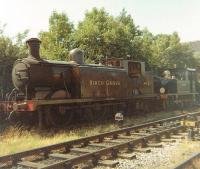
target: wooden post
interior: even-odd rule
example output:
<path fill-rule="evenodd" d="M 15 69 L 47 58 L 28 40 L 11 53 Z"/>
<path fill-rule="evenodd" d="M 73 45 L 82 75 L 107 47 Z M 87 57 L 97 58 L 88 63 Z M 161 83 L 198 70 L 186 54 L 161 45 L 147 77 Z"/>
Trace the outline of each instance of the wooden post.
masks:
<path fill-rule="evenodd" d="M 167 95 L 166 94 L 162 94 L 161 93 L 160 98 L 162 101 L 163 110 L 166 111 L 167 111 Z"/>

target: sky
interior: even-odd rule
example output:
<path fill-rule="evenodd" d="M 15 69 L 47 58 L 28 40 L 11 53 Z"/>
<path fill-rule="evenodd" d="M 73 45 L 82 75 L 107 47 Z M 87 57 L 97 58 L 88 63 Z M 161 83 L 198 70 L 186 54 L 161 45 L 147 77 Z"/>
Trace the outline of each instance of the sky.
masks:
<path fill-rule="evenodd" d="M 94 6 L 98 8 L 104 7 L 106 11 L 113 16 L 117 16 L 124 7 L 134 20 L 135 24 L 139 26 L 141 29 L 146 28 L 154 34 L 164 33 L 169 34 L 174 33 L 174 31 L 178 32 L 182 42 L 200 40 L 200 0 L 0 0 L 0 25 L 6 24 L 5 34 L 13 38 L 17 33 L 22 32 L 27 29 L 29 29 L 29 37 L 37 37 L 39 31 L 48 31 L 48 20 L 52 12 L 52 11 L 65 12 L 68 16 L 71 22 L 75 23 L 77 25 L 78 22 L 84 19 L 84 15 L 87 10 L 91 10 Z"/>

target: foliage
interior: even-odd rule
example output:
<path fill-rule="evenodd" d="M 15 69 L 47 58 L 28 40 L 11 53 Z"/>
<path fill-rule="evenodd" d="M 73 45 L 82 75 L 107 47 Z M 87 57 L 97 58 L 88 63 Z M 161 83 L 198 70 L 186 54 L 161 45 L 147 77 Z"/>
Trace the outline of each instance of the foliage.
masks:
<path fill-rule="evenodd" d="M 194 58 L 199 59 L 200 59 L 200 52 L 194 52 Z"/>
<path fill-rule="evenodd" d="M 0 69 L 0 75 L 1 83 L 0 87 L 1 97 L 3 98 L 7 92 L 10 92 L 13 87 L 11 78 L 12 66 L 14 62 L 17 58 L 21 58 L 26 56 L 26 48 L 24 43 L 23 42 L 24 39 L 27 35 L 28 31 L 24 31 L 24 32 L 17 35 L 16 38 L 16 42 L 10 38 L 4 35 L 4 29 L 2 29 L 0 28 Z"/>
<path fill-rule="evenodd" d="M 111 15 L 103 8 L 100 9 L 94 8 L 90 11 L 87 11 L 83 20 L 78 25 L 76 30 L 65 13 L 59 13 L 55 11 L 52 13 L 49 19 L 49 27 L 48 31 L 40 32 L 38 37 L 42 40 L 41 53 L 43 58 L 57 60 L 69 60 L 68 55 L 70 50 L 77 47 L 85 51 L 85 58 L 87 63 L 98 63 L 103 58 L 112 57 L 144 61 L 148 67 L 153 69 L 169 67 L 195 67 L 199 62 L 200 55 L 197 50 L 194 54 L 194 49 L 191 51 L 191 44 L 197 48 L 199 42 L 193 43 L 181 43 L 177 32 L 172 33 L 174 34 L 162 34 L 154 35 L 146 29 L 141 30 L 138 26 L 136 26 L 131 15 L 127 14 L 126 10 L 122 10 L 118 17 L 114 17 Z M 27 31 L 18 34 L 16 38 L 16 43 L 14 43 L 12 39 L 4 35 L 5 24 L 0 27 L 0 61 L 7 61 L 26 56 L 26 48 L 23 41 L 29 32 Z"/>
<path fill-rule="evenodd" d="M 187 44 L 184 44 L 180 43 L 180 39 L 177 33 L 175 31 L 172 35 L 166 34 L 159 34 L 155 36 L 150 32 L 146 29 L 145 28 L 142 32 L 142 36 L 138 40 L 141 51 L 140 50 L 142 56 L 139 57 L 144 60 L 147 64 L 150 67 L 154 69 L 161 68 L 168 68 L 177 67 L 181 68 L 186 67 L 192 67 L 196 66 L 196 61 L 194 57 L 193 58 L 193 53 L 192 51 Z"/>
<path fill-rule="evenodd" d="M 14 43 L 12 39 L 4 35 L 3 36 L 3 31 L 1 32 L 0 37 L 0 62 L 9 63 L 7 64 L 12 64 L 14 60 L 18 59 L 16 58 L 21 58 L 25 56 L 26 54 L 25 44 L 23 42 L 24 38 L 27 36 L 28 32 L 27 30 L 22 33 L 19 33 L 16 37 L 16 43 Z"/>
<path fill-rule="evenodd" d="M 145 61 L 148 67 L 154 68 L 171 67 L 175 67 L 195 66 L 195 60 L 193 54 L 188 45 L 182 44 L 180 42 L 180 38 L 176 32 L 170 35 L 168 34 L 164 34 L 154 35 L 146 29 L 141 31 L 134 23 L 132 17 L 123 9 L 119 16 L 115 18 L 107 13 L 103 8 L 101 9 L 93 8 L 93 10 L 85 14 L 84 21 L 80 22 L 77 29 L 73 35 L 73 39 L 75 47 L 79 47 L 85 51 L 86 56 L 87 60 L 97 62 L 103 57 L 108 57 L 127 58 L 129 56 L 135 60 Z"/>
<path fill-rule="evenodd" d="M 153 54 L 154 54 L 152 49 L 152 45 L 154 41 L 154 37 L 152 33 L 150 32 L 145 28 L 145 29 L 141 31 L 141 36 L 137 36 L 135 39 L 135 46 L 134 46 L 136 51 L 138 60 L 143 61 L 147 64 L 145 65 L 150 68 L 153 64 L 152 60 L 153 58 Z"/>
<path fill-rule="evenodd" d="M 187 43 L 194 52 L 200 52 L 200 41 L 192 41 L 194 42 L 189 42 Z"/>
<path fill-rule="evenodd" d="M 190 66 L 195 65 L 195 60 L 193 56 L 193 54 L 188 45 L 180 43 L 180 39 L 177 33 L 175 31 L 172 35 L 160 34 L 155 36 L 154 39 L 152 46 L 153 55 L 152 56 L 151 61 L 152 65 L 156 66 L 157 67 L 186 67 Z"/>
<path fill-rule="evenodd" d="M 84 50 L 86 57 L 89 60 L 93 60 L 98 61 L 102 56 L 106 56 L 110 54 L 111 53 L 109 49 L 109 40 L 108 30 L 110 30 L 111 26 L 111 25 L 114 21 L 113 18 L 107 14 L 103 8 L 99 10 L 95 8 L 90 12 L 85 13 L 85 19 L 81 22 L 80 22 L 76 31 L 73 36 L 74 43 L 75 47 L 79 47 L 83 50 Z"/>
<path fill-rule="evenodd" d="M 200 59 L 200 41 L 196 41 L 192 42 L 189 42 L 184 44 L 190 45 L 189 46 L 194 53 L 194 57 L 197 61 L 198 60 Z"/>
<path fill-rule="evenodd" d="M 73 38 L 75 43 L 75 47 L 79 47 L 85 51 L 86 57 L 90 60 L 95 60 L 96 62 L 103 57 L 112 57 L 125 58 L 129 55 L 132 55 L 134 52 L 134 38 L 139 32 L 132 19 L 130 15 L 128 15 L 124 9 L 119 16 L 115 18 L 107 13 L 104 8 L 100 9 L 94 8 L 91 12 L 87 12 L 83 21 L 79 23 L 77 30 L 74 34 Z"/>
<path fill-rule="evenodd" d="M 66 14 L 64 13 L 59 13 L 54 11 L 50 17 L 49 22 L 49 30 L 46 32 L 41 32 L 40 31 L 39 36 L 42 42 L 41 49 L 42 56 L 47 59 L 64 60 L 68 57 L 68 53 L 70 48 L 71 48 L 71 35 L 73 32 L 73 24 L 69 22 L 69 20 Z"/>

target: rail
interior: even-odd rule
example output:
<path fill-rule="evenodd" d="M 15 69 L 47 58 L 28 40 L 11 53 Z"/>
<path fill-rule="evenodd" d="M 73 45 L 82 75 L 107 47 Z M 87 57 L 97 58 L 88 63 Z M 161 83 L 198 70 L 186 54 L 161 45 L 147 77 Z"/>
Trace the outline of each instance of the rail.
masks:
<path fill-rule="evenodd" d="M 200 167 L 200 152 L 199 152 L 195 154 L 180 164 L 173 169 L 199 169 Z"/>
<path fill-rule="evenodd" d="M 100 157 L 106 155 L 110 153 L 114 156 L 117 156 L 119 150 L 126 148 L 135 150 L 135 146 L 140 145 L 148 145 L 148 141 L 160 139 L 164 136 L 169 137 L 171 133 L 175 133 L 180 130 L 184 130 L 184 127 L 180 125 L 180 120 L 184 118 L 189 115 L 200 115 L 200 111 L 195 113 L 191 113 L 161 120 L 159 120 L 143 124 L 120 129 L 113 131 L 74 140 L 60 143 L 48 146 L 37 148 L 0 157 L 0 165 L 11 166 L 19 165 L 20 166 L 25 166 L 31 168 L 37 168 L 44 169 L 65 167 L 70 168 L 75 165 L 77 165 L 85 161 L 91 160 L 95 163 L 99 163 L 101 161 Z M 38 156 L 38 155 L 42 157 L 42 161 L 50 158 L 56 158 L 56 160 L 50 164 L 44 164 L 41 162 L 35 162 L 35 160 L 31 161 L 27 160 L 29 157 Z M 73 155 L 74 152 L 80 155 Z M 59 151 L 59 153 L 55 153 L 55 151 Z"/>

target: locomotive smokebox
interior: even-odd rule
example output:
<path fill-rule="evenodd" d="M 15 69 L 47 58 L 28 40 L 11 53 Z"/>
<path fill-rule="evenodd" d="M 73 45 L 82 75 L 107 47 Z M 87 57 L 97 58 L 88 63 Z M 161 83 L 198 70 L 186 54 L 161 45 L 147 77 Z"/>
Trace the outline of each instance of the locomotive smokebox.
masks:
<path fill-rule="evenodd" d="M 31 38 L 27 40 L 26 43 L 28 47 L 29 51 L 29 57 L 36 59 L 40 59 L 40 47 L 41 41 L 39 39 L 35 38 Z"/>
<path fill-rule="evenodd" d="M 76 63 L 82 65 L 80 64 L 84 64 L 84 52 L 81 50 L 77 48 L 76 48 L 72 50 L 71 50 L 69 54 L 71 61 L 72 61 Z"/>

